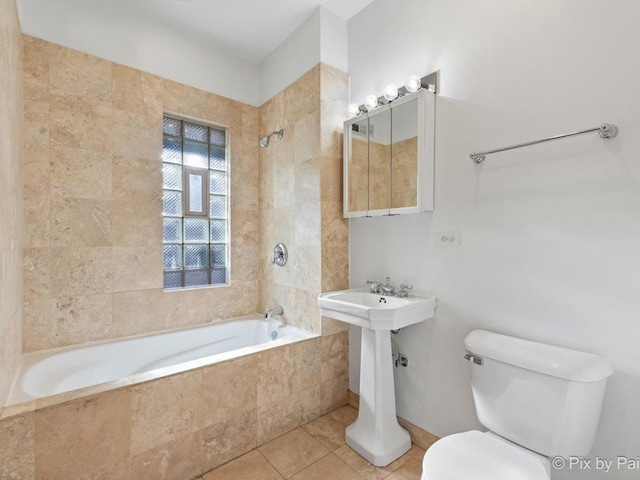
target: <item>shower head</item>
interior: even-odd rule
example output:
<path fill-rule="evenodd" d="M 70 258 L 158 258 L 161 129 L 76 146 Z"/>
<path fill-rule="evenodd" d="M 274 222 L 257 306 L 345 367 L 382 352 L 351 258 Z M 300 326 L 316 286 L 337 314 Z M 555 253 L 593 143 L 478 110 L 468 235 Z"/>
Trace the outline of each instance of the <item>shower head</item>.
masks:
<path fill-rule="evenodd" d="M 263 147 L 269 147 L 270 137 L 276 134 L 280 140 L 283 136 L 283 129 L 278 130 L 280 131 L 274 131 L 269 134 L 264 136 L 260 141 L 260 146 Z"/>

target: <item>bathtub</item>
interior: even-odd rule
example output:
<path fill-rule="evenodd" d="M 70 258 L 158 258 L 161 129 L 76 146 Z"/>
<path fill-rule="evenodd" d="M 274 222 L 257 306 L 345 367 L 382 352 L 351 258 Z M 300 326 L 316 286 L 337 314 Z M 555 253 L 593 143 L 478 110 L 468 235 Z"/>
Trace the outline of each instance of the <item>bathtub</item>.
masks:
<path fill-rule="evenodd" d="M 121 387 L 123 381 L 130 384 L 148 380 L 151 372 L 156 377 L 170 374 L 215 363 L 262 350 L 313 337 L 318 335 L 271 320 L 265 320 L 254 317 L 223 323 L 209 324 L 166 332 L 111 341 L 65 347 L 23 355 L 20 367 L 12 388 L 7 405 L 14 405 L 98 385 L 113 384 L 113 388 Z"/>

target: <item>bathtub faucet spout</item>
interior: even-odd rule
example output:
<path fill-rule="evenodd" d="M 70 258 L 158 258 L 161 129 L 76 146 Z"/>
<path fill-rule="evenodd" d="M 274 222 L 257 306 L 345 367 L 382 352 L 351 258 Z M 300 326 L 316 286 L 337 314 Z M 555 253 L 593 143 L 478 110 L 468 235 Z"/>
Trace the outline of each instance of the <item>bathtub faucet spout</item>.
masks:
<path fill-rule="evenodd" d="M 283 315 L 284 311 L 282 306 L 278 306 L 271 309 L 267 309 L 265 312 L 264 318 L 266 319 L 272 316 L 273 315 Z"/>

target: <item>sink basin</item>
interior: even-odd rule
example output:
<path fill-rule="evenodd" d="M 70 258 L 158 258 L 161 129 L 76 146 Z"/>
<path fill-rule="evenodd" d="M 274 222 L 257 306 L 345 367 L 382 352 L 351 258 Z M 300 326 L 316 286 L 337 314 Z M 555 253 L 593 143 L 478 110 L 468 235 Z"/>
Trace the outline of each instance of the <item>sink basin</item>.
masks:
<path fill-rule="evenodd" d="M 411 295 L 405 298 L 391 297 L 371 293 L 367 288 L 324 293 L 319 296 L 318 301 L 321 315 L 339 320 L 362 328 L 361 343 L 360 406 L 357 420 L 346 429 L 345 440 L 348 445 L 375 466 L 385 466 L 401 456 L 411 448 L 410 434 L 397 423 L 390 332 L 435 317 L 436 298 Z"/>
<path fill-rule="evenodd" d="M 367 289 L 354 289 L 320 294 L 318 301 L 321 315 L 343 321 L 350 324 L 375 330 L 393 330 L 409 326 L 433 317 L 435 313 L 436 299 L 432 297 L 426 297 L 411 295 L 405 298 L 393 297 L 370 293 Z"/>

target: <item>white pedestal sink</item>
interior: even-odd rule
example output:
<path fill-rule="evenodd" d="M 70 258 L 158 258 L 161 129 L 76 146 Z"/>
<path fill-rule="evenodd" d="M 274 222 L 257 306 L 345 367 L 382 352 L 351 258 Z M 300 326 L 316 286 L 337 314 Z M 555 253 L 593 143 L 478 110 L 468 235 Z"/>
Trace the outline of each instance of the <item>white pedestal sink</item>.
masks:
<path fill-rule="evenodd" d="M 390 335 L 390 331 L 421 322 L 434 316 L 435 312 L 436 299 L 432 297 L 411 296 L 404 298 L 392 297 L 371 293 L 364 288 L 320 294 L 318 301 L 321 315 L 343 321 L 350 324 L 362 327 L 360 388 L 360 402 L 358 418 L 346 431 L 346 443 L 375 466 L 386 466 L 411 448 L 410 434 L 398 424 L 396 414 L 395 395 Z"/>

